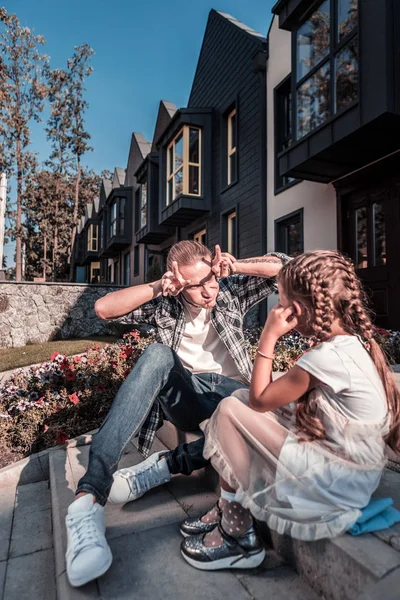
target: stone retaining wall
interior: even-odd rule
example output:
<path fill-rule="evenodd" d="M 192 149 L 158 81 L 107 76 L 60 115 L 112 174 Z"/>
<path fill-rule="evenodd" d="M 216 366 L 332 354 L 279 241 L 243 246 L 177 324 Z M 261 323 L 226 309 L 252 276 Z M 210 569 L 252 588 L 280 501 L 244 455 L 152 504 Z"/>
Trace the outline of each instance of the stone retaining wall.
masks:
<path fill-rule="evenodd" d="M 123 286 L 110 286 L 79 284 L 51 283 L 32 283 L 0 282 L 0 347 L 20 347 L 30 343 L 40 343 L 56 339 L 78 338 L 96 335 L 102 335 L 115 332 L 115 325 L 103 321 L 96 316 L 94 309 L 95 301 L 109 292 L 116 290 Z"/>

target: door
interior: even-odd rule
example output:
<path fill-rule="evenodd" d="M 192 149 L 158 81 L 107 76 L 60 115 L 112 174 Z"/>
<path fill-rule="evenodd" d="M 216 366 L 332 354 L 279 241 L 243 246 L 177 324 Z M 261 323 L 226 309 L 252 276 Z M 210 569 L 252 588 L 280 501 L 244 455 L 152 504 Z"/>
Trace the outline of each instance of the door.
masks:
<path fill-rule="evenodd" d="M 354 260 L 356 271 L 363 283 L 369 298 L 375 324 L 380 327 L 396 329 L 400 327 L 400 316 L 398 296 L 400 290 L 399 281 L 400 217 L 398 188 L 395 184 L 389 183 L 382 186 L 355 192 L 342 197 L 342 250 Z"/>

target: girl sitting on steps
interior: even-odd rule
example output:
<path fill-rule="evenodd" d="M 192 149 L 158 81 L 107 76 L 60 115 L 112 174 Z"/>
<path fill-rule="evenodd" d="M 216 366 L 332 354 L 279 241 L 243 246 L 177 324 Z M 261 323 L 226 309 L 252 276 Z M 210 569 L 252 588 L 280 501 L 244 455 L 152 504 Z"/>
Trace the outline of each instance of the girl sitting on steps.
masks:
<path fill-rule="evenodd" d="M 331 251 L 316 251 L 303 254 L 284 265 L 278 276 L 280 303 L 270 312 L 260 339 L 249 392 L 242 389 L 222 401 L 212 417 L 202 424 L 206 437 L 204 456 L 210 459 L 221 479 L 221 496 L 216 506 L 200 519 L 186 520 L 180 528 L 185 538 L 181 546 L 182 556 L 194 567 L 205 570 L 228 568 L 255 568 L 264 560 L 265 552 L 253 525 L 253 517 L 266 522 L 271 529 L 294 538 L 308 541 L 337 536 L 352 526 L 378 486 L 386 459 L 385 450 L 386 443 L 397 452 L 400 448 L 400 396 L 381 350 L 373 338 L 372 325 L 365 306 L 363 292 L 351 262 L 339 253 Z M 304 335 L 314 339 L 315 345 L 281 378 L 272 382 L 272 360 L 277 339 L 294 328 Z M 297 400 L 295 416 L 287 420 L 280 408 Z"/>

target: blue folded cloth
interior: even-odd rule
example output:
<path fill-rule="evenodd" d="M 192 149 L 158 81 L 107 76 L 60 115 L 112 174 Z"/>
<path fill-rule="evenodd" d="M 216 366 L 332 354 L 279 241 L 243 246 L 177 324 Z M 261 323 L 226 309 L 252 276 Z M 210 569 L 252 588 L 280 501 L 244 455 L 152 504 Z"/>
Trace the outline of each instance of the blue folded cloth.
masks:
<path fill-rule="evenodd" d="M 393 507 L 393 500 L 389 498 L 373 498 L 366 507 L 362 509 L 362 514 L 356 522 L 347 532 L 348 533 L 355 536 L 362 534 L 389 528 L 396 523 L 400 522 L 400 511 L 399 511 Z"/>

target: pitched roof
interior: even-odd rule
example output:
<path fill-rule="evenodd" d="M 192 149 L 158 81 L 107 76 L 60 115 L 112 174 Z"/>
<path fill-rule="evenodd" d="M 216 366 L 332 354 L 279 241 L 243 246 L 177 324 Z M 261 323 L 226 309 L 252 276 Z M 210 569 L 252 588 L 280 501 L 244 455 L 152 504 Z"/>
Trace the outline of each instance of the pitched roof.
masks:
<path fill-rule="evenodd" d="M 106 199 L 111 192 L 112 190 L 112 182 L 108 179 L 104 179 L 103 178 L 102 183 L 106 197 Z"/>
<path fill-rule="evenodd" d="M 227 13 L 224 13 L 220 11 L 216 11 L 217 13 L 218 14 L 232 23 L 239 28 L 243 30 L 247 33 L 251 35 L 264 41 L 266 36 L 258 32 L 246 25 Z"/>
<path fill-rule="evenodd" d="M 161 100 L 160 103 L 153 136 L 153 140 L 151 150 L 153 151 L 157 151 L 157 143 L 166 128 L 173 117 L 177 110 L 176 105 L 170 102 Z"/>
<path fill-rule="evenodd" d="M 140 151 L 144 159 L 151 151 L 151 142 L 146 141 L 146 140 L 143 134 L 133 132 L 132 136 L 135 138 Z"/>
<path fill-rule="evenodd" d="M 125 178 L 126 174 L 125 169 L 116 167 L 114 171 L 114 174 L 112 184 L 112 189 L 123 186 L 125 182 Z"/>
<path fill-rule="evenodd" d="M 138 167 L 149 153 L 151 150 L 151 143 L 147 141 L 142 134 L 134 132 L 132 135 L 127 164 L 125 184 L 127 186 L 136 186 L 136 182 L 135 173 Z"/>

